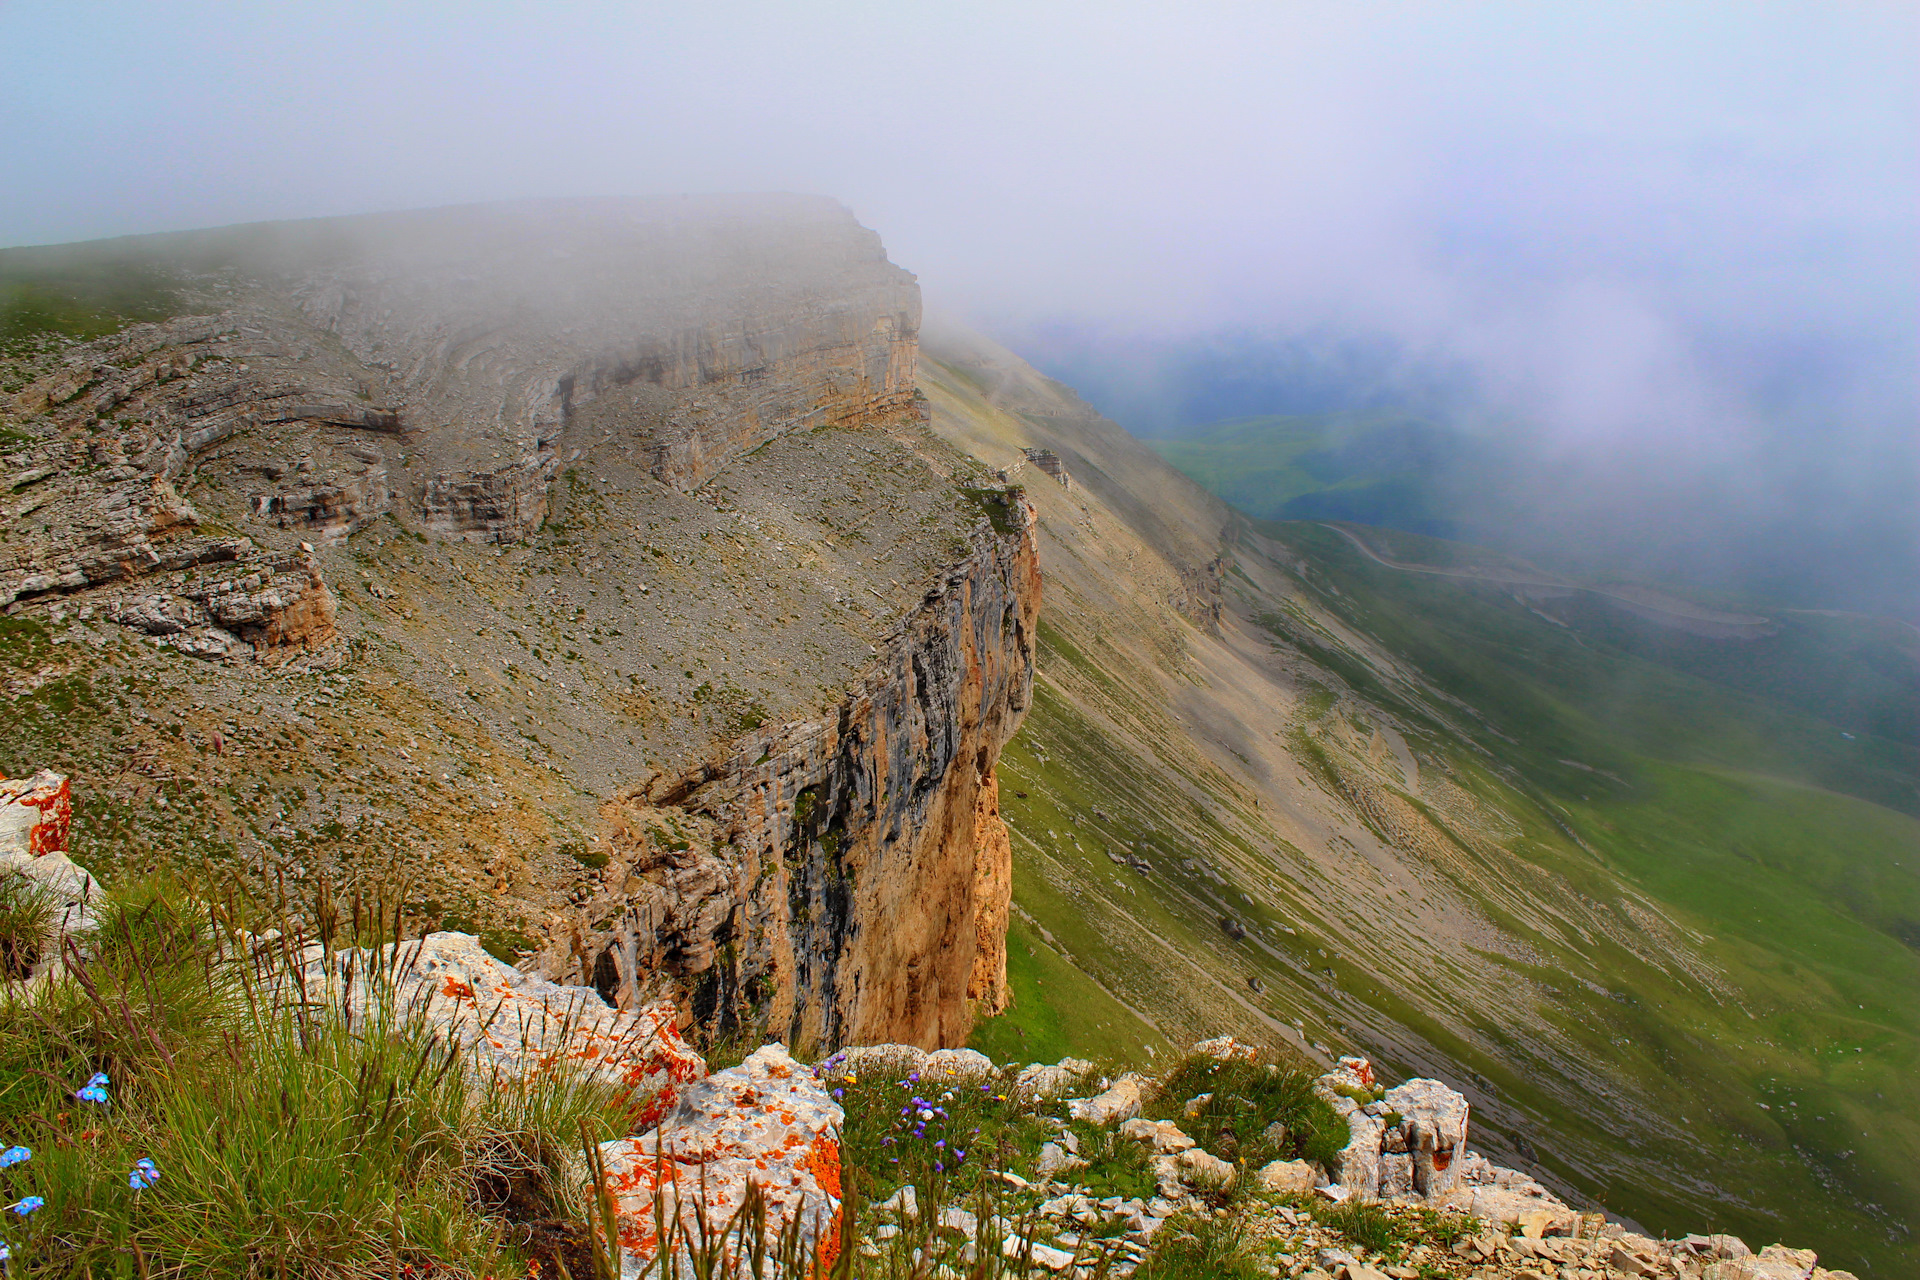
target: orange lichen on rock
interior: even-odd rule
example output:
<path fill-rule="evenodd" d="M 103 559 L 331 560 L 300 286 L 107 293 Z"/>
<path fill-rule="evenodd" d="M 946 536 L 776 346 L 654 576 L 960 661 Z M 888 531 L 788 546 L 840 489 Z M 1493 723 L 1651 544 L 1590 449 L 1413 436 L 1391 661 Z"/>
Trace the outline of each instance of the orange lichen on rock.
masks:
<path fill-rule="evenodd" d="M 674 1111 L 652 1133 L 602 1144 L 600 1151 L 629 1260 L 638 1269 L 656 1261 L 658 1216 L 678 1221 L 695 1235 L 702 1220 L 711 1228 L 729 1222 L 747 1198 L 749 1186 L 757 1186 L 767 1202 L 769 1243 L 796 1217 L 823 1266 L 838 1256 L 841 1180 L 837 1135 L 845 1114 L 818 1082 L 775 1044 L 758 1050 L 740 1065 L 685 1088 Z M 657 1172 L 664 1166 L 674 1167 L 670 1180 Z M 773 1088 L 779 1088 L 780 1102 L 768 1101 Z"/>

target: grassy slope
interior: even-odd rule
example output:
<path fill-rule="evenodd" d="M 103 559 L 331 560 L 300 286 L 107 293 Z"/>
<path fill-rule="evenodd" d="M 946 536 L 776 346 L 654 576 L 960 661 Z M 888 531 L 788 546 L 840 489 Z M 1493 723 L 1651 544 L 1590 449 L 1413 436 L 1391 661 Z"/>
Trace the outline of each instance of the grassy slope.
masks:
<path fill-rule="evenodd" d="M 1250 417 L 1217 424 L 1186 438 L 1152 441 L 1153 447 L 1175 468 L 1236 507 L 1261 517 L 1316 516 L 1392 522 L 1408 528 L 1439 530 L 1449 525 L 1431 488 L 1436 469 L 1460 462 L 1461 448 L 1437 428 L 1402 415 L 1381 413 Z"/>
<path fill-rule="evenodd" d="M 1721 1189 L 1749 1204 L 1732 1214 L 1756 1234 L 1794 1235 L 1889 1265 L 1911 1246 L 1903 1227 L 1920 1208 L 1910 1171 L 1920 1165 L 1920 958 L 1907 943 L 1920 901 L 1920 821 L 1870 799 L 1910 805 L 1916 754 L 1898 743 L 1841 740 L 1810 718 L 1596 645 L 1529 616 L 1514 602 L 1371 565 L 1325 529 L 1291 525 L 1277 530 L 1339 589 L 1336 607 L 1446 691 L 1486 714 L 1489 724 L 1471 737 L 1533 797 L 1536 811 L 1555 810 L 1606 869 L 1665 904 L 1682 924 L 1705 935 L 1704 952 L 1728 980 L 1721 998 L 1630 968 L 1613 973 L 1611 1000 L 1625 1007 L 1596 1045 L 1614 1071 L 1670 1094 Z M 1670 1216 L 1646 1188 L 1606 1185 L 1607 1201 L 1657 1221 Z M 1549 837 L 1540 856 L 1578 863 L 1581 852 Z M 1614 1012 L 1576 999 L 1564 1002 L 1571 1021 Z M 1621 779 L 1565 765 L 1570 758 Z"/>
<path fill-rule="evenodd" d="M 1900 1224 L 1920 1217 L 1911 1169 L 1919 1164 L 1914 955 L 1895 938 L 1911 897 L 1914 753 L 1899 741 L 1845 738 L 1801 709 L 1569 633 L 1499 592 L 1373 567 L 1333 532 L 1305 524 L 1277 529 L 1284 547 L 1242 537 L 1227 583 L 1230 623 L 1218 641 L 1173 616 L 1153 571 L 1170 529 L 1219 530 L 1176 484 L 1128 461 L 1108 426 L 1050 408 L 1004 357 L 939 353 L 928 384 L 937 427 L 995 466 L 1020 445 L 1056 448 L 1077 477 L 1070 495 L 1034 480 L 1048 580 L 1036 704 L 1002 763 L 1003 806 L 1016 837 L 1016 902 L 1059 942 L 1059 954 L 1175 1040 L 1226 1031 L 1277 1044 L 1296 1021 L 1312 1041 L 1372 1053 L 1390 1075 L 1437 1074 L 1474 1097 L 1478 1144 L 1659 1231 L 1718 1230 L 1807 1245 L 1863 1275 L 1907 1275 L 1914 1255 Z M 1366 758 L 1371 725 L 1397 726 L 1420 765 L 1417 791 Z M 1394 554 L 1482 563 L 1488 554 L 1407 536 Z M 1361 795 L 1396 799 L 1428 836 L 1383 824 Z M 1129 841 L 1151 872 L 1113 865 L 1106 851 Z M 1265 620 L 1269 657 L 1249 660 L 1243 636 Z M 1233 939 L 1218 924 L 1229 913 L 1246 929 Z"/>

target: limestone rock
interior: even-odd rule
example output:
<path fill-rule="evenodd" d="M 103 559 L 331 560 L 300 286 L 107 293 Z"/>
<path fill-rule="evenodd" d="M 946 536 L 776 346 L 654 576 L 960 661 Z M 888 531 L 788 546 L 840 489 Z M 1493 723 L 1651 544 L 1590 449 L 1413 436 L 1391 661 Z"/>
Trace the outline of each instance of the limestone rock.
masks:
<path fill-rule="evenodd" d="M 1040 1176 L 1050 1178 L 1058 1174 L 1071 1172 L 1078 1169 L 1087 1167 L 1088 1161 L 1067 1153 L 1059 1144 L 1050 1142 L 1043 1145 L 1035 1166 L 1037 1172 Z"/>
<path fill-rule="evenodd" d="M 1345 1115 L 1350 1135 L 1349 1144 L 1340 1152 L 1336 1180 L 1350 1195 L 1376 1199 L 1381 1194 L 1382 1168 L 1382 1140 L 1386 1126 L 1381 1119 L 1355 1107 Z"/>
<path fill-rule="evenodd" d="M 1129 1073 L 1116 1080 L 1108 1089 L 1091 1099 L 1069 1099 L 1069 1115 L 1074 1119 L 1098 1125 L 1112 1125 L 1139 1115 L 1143 1098 L 1143 1079 L 1134 1073 Z"/>
<path fill-rule="evenodd" d="M 1793 1249 L 1774 1243 L 1761 1250 L 1758 1255 L 1725 1259 L 1709 1264 L 1702 1273 L 1702 1280 L 1809 1280 L 1815 1270 L 1818 1259 L 1814 1251 Z"/>
<path fill-rule="evenodd" d="M 975 1012 L 1004 996 L 1004 917 L 1010 903 L 1011 850 L 997 808 L 993 764 L 1030 703 L 1040 584 L 1031 508 L 1017 501 L 1015 527 L 1004 535 L 982 520 L 966 557 L 881 646 L 856 693 L 829 718 L 748 734 L 724 757 L 678 777 L 661 777 L 608 806 L 616 858 L 633 866 L 655 866 L 653 819 L 702 832 L 717 873 L 698 881 L 699 900 L 665 877 L 584 908 L 583 917 L 613 916 L 614 925 L 550 947 L 539 963 L 550 977 L 592 982 L 610 1001 L 626 1006 L 644 998 L 663 979 L 683 991 L 706 985 L 717 1004 L 699 1015 L 719 1028 L 768 1027 L 817 1043 L 953 1044 L 965 1040 Z M 719 956 L 727 962 L 705 978 L 688 961 Z"/>
<path fill-rule="evenodd" d="M 1231 1036 L 1223 1036 L 1193 1044 L 1191 1052 L 1197 1055 L 1203 1055 L 1223 1062 L 1240 1061 L 1253 1062 L 1257 1057 L 1257 1051 L 1253 1046 L 1241 1043 Z"/>
<path fill-rule="evenodd" d="M 363 1012 L 388 997 L 397 1011 L 423 1019 L 439 1034 L 462 1046 L 471 1067 L 508 1076 L 523 1076 L 562 1058 L 580 1065 L 590 1076 L 650 1098 L 639 1120 L 648 1125 L 673 1106 L 680 1090 L 707 1075 L 704 1060 L 683 1043 L 674 1026 L 671 1007 L 658 1005 L 629 1012 L 613 1010 L 590 988 L 563 987 L 513 968 L 486 952 L 476 937 L 443 931 L 414 941 L 324 955 L 316 945 L 305 954 L 300 976 L 306 999 Z"/>
<path fill-rule="evenodd" d="M 1162 1195 L 1171 1198 L 1180 1194 L 1182 1186 L 1205 1190 L 1223 1189 L 1232 1185 L 1237 1173 L 1235 1166 L 1197 1147 L 1193 1147 L 1172 1155 L 1161 1155 L 1153 1158 L 1152 1165 L 1160 1185 Z"/>
<path fill-rule="evenodd" d="M 38 978 L 58 970 L 63 962 L 64 940 L 70 936 L 80 937 L 92 932 L 99 925 L 95 909 L 101 891 L 99 885 L 85 869 L 72 862 L 62 850 L 37 855 L 18 852 L 0 852 L 0 881 L 18 881 L 27 893 L 39 899 L 49 911 L 44 934 L 36 939 L 19 939 L 26 946 L 19 953 L 6 956 L 8 967 L 25 966 L 25 973 L 0 971 L 0 979 L 23 977 Z"/>
<path fill-rule="evenodd" d="M 1460 1163 L 1466 1152 L 1469 1106 L 1465 1097 L 1438 1081 L 1416 1078 L 1386 1092 L 1383 1099 L 1385 1106 L 1402 1117 L 1399 1128 L 1405 1139 L 1405 1149 L 1411 1158 L 1411 1190 L 1431 1201 L 1442 1197 L 1457 1184 Z"/>
<path fill-rule="evenodd" d="M 650 1133 L 603 1143 L 599 1149 L 620 1224 L 620 1239 L 627 1267 L 637 1270 L 655 1261 L 659 1251 L 654 1204 L 660 1196 L 667 1214 L 695 1231 L 702 1215 L 715 1230 L 726 1223 L 743 1202 L 749 1180 L 758 1184 L 769 1203 L 769 1244 L 784 1225 L 798 1218 L 803 1236 L 819 1241 L 823 1268 L 836 1257 L 841 1191 L 838 1134 L 845 1121 L 844 1113 L 806 1067 L 794 1061 L 782 1045 L 768 1044 L 739 1064 L 684 1088 L 675 1107 Z"/>
<path fill-rule="evenodd" d="M 928 1054 L 921 1070 L 922 1083 L 947 1086 L 969 1084 L 975 1085 L 998 1076 L 999 1070 L 991 1060 L 977 1051 L 965 1049 L 940 1049 Z"/>
<path fill-rule="evenodd" d="M 901 1077 L 922 1070 L 927 1058 L 927 1051 L 916 1046 L 899 1044 L 883 1044 L 848 1048 L 828 1061 L 842 1060 L 848 1071 L 857 1075 L 880 1074 Z"/>
<path fill-rule="evenodd" d="M 1195 1141 L 1170 1121 L 1157 1121 L 1139 1118 L 1123 1121 L 1118 1130 L 1121 1136 L 1148 1144 L 1159 1154 L 1177 1154 L 1195 1147 Z"/>
<path fill-rule="evenodd" d="M 1305 1160 L 1276 1160 L 1264 1166 L 1256 1172 L 1255 1179 L 1262 1188 L 1270 1192 L 1303 1195 L 1310 1194 L 1315 1187 L 1316 1175 L 1314 1166 Z"/>
<path fill-rule="evenodd" d="M 66 851 L 68 845 L 72 816 L 71 786 L 67 777 L 44 768 L 27 779 L 0 779 L 0 855 L 16 854 L 34 856 Z"/>
<path fill-rule="evenodd" d="M 1014 1084 L 1014 1096 L 1023 1101 L 1051 1100 L 1064 1096 L 1078 1085 L 1084 1073 L 1072 1069 L 1065 1063 L 1052 1065 L 1035 1063 L 1023 1067 L 1016 1076 Z"/>

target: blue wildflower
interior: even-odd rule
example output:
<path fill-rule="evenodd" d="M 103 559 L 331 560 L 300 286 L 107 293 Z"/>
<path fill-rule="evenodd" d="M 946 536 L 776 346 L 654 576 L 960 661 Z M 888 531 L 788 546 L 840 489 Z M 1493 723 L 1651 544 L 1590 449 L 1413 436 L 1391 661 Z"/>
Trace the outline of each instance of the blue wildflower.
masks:
<path fill-rule="evenodd" d="M 107 1088 L 110 1082 L 106 1072 L 95 1072 L 83 1087 L 75 1092 L 73 1096 L 82 1101 L 99 1104 L 106 1104 L 108 1100 Z"/>
<path fill-rule="evenodd" d="M 4 1241 L 0 1241 L 0 1263 L 5 1263 L 11 1259 L 11 1252 L 10 1247 Z"/>
<path fill-rule="evenodd" d="M 21 1217 L 25 1217 L 44 1205 L 44 1198 L 36 1195 L 30 1195 L 8 1206 L 7 1210 Z"/>
<path fill-rule="evenodd" d="M 5 1168 L 31 1159 L 32 1151 L 28 1147 L 15 1145 L 0 1152 L 0 1168 Z"/>
<path fill-rule="evenodd" d="M 160 1177 L 159 1171 L 151 1160 L 143 1157 L 134 1164 L 129 1176 L 129 1188 L 135 1190 L 142 1190 L 157 1183 Z"/>

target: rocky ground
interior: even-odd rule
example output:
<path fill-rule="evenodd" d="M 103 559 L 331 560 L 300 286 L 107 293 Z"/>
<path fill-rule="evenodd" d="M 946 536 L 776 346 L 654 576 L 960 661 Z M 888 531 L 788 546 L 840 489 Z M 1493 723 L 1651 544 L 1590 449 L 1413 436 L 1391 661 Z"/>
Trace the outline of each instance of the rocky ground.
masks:
<path fill-rule="evenodd" d="M 679 1038 L 671 1001 L 621 1012 L 587 986 L 560 986 L 505 965 L 470 935 L 440 932 L 372 947 L 268 946 L 251 951 L 253 1000 L 326 1010 L 367 1027 L 414 1022 L 457 1049 L 476 1088 L 497 1088 L 562 1069 L 647 1101 L 628 1110 L 633 1135 L 604 1142 L 576 1171 L 613 1223 L 626 1273 L 668 1253 L 730 1275 L 749 1226 L 779 1255 L 783 1238 L 830 1265 L 844 1254 L 854 1274 L 970 1274 L 982 1254 L 999 1259 L 1000 1274 L 1169 1277 L 1202 1274 L 1348 1280 L 1495 1277 L 1571 1280 L 1669 1276 L 1691 1280 L 1851 1280 L 1849 1273 L 1819 1268 L 1814 1253 L 1773 1244 L 1758 1252 L 1725 1234 L 1656 1240 L 1568 1206 L 1524 1173 L 1494 1165 L 1469 1146 L 1470 1104 L 1443 1082 L 1418 1078 L 1385 1088 L 1366 1059 L 1348 1057 L 1318 1077 L 1226 1037 L 1199 1043 L 1165 1075 L 1109 1074 L 1087 1061 L 1000 1066 L 976 1051 L 889 1044 L 844 1048 L 809 1066 L 773 1042 L 718 1071 Z M 1 943 L 30 963 L 4 975 L 11 998 L 32 1000 L 79 973 L 96 942 L 99 884 L 62 847 L 72 819 L 65 779 L 46 774 L 0 785 L 0 890 L 43 898 L 47 914 L 29 955 L 12 915 Z M 1197 1250 L 1214 1270 L 1191 1270 Z"/>

